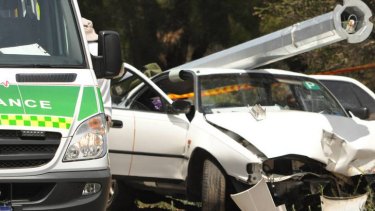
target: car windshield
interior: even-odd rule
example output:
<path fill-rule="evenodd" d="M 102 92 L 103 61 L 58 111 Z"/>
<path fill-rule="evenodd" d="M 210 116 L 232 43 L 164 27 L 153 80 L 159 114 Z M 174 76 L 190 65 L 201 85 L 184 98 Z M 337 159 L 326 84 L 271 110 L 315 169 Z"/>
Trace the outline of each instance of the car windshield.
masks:
<path fill-rule="evenodd" d="M 83 67 L 85 64 L 82 48 L 81 40 L 79 36 L 78 29 L 70 0 L 61 0 L 57 1 L 45 0 L 0 0 L 0 67 L 52 67 L 63 67 L 70 66 Z"/>
<path fill-rule="evenodd" d="M 225 74 L 207 75 L 199 77 L 200 106 L 202 111 L 206 113 L 233 112 L 251 108 L 255 105 L 260 105 L 268 111 L 273 110 L 295 110 L 345 116 L 347 114 L 338 103 L 324 87 L 319 84 L 316 80 L 305 77 L 280 75 L 276 75 L 264 73 L 238 73 L 234 74 Z"/>

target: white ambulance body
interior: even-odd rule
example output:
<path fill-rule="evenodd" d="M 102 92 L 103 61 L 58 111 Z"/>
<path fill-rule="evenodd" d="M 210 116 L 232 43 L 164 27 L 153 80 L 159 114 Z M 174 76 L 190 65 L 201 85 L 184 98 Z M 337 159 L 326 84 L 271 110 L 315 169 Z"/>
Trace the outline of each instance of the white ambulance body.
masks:
<path fill-rule="evenodd" d="M 99 57 L 92 57 L 88 50 L 87 43 L 81 22 L 81 17 L 77 2 L 73 0 L 0 0 L 0 7 L 0 198 L 2 210 L 105 210 L 110 180 L 109 162 L 107 152 L 107 134 L 101 94 L 97 85 L 97 78 L 114 76 L 122 65 L 118 33 L 106 31 L 99 33 Z"/>

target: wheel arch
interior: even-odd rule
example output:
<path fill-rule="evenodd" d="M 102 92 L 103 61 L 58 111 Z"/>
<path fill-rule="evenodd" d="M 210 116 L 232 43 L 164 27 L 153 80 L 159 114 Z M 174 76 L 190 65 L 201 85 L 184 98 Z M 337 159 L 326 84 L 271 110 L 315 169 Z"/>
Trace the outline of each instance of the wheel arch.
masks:
<path fill-rule="evenodd" d="M 223 167 L 217 159 L 210 153 L 204 149 L 200 148 L 196 148 L 192 154 L 191 158 L 190 159 L 188 167 L 187 182 L 187 194 L 189 199 L 195 201 L 199 201 L 201 197 L 201 187 L 202 189 L 201 183 L 203 172 L 203 166 L 204 160 L 209 159 L 214 163 L 217 165 L 217 166 L 224 174 L 227 178 L 228 175 Z"/>

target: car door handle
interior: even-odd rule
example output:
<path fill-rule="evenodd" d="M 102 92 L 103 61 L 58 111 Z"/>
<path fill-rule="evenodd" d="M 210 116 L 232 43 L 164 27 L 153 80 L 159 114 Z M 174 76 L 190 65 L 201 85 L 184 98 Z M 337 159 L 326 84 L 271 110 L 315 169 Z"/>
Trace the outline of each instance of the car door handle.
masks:
<path fill-rule="evenodd" d="M 112 120 L 111 128 L 122 128 L 123 126 L 123 122 L 120 120 Z"/>

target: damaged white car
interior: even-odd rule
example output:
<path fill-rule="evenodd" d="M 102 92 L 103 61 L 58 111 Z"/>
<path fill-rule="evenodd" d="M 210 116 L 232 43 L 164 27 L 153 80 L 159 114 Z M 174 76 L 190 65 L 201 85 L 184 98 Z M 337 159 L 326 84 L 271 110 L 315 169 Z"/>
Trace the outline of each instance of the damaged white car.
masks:
<path fill-rule="evenodd" d="M 128 92 L 123 88 L 133 86 L 124 78 L 125 86 L 118 83 L 113 86 L 123 97 L 114 104 L 113 117 L 114 124 L 109 133 L 109 148 L 111 163 L 111 171 L 118 187 L 115 195 L 124 198 L 115 198 L 112 206 L 113 210 L 131 206 L 127 201 L 130 195 L 129 188 L 151 190 L 172 195 L 180 194 L 195 202 L 202 202 L 202 211 L 247 209 L 266 210 L 265 206 L 272 202 L 276 208 L 290 210 L 321 210 L 325 205 L 321 202 L 327 199 L 342 199 L 360 197 L 365 199 L 355 203 L 362 207 L 366 200 L 374 179 L 375 165 L 375 129 L 369 122 L 363 121 L 346 112 L 338 102 L 320 82 L 306 75 L 285 71 L 270 69 L 254 70 L 216 69 L 178 69 L 161 73 L 150 80 L 130 65 L 125 65 L 133 80 L 137 76 L 142 82 Z M 263 191 L 247 192 L 250 198 L 245 202 L 235 197 L 262 182 L 266 185 Z M 273 200 L 267 201 L 265 197 L 251 198 L 265 193 Z"/>

